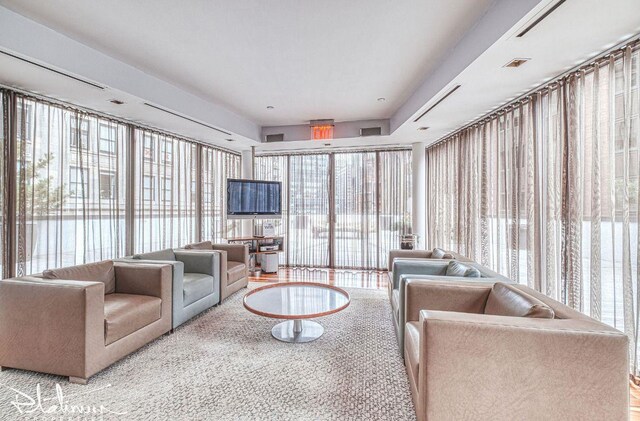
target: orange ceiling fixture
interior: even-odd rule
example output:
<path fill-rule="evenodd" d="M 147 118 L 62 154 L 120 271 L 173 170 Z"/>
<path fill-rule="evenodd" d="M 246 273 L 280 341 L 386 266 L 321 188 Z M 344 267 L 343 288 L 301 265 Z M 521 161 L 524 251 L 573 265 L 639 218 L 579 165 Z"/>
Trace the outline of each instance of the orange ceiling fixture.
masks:
<path fill-rule="evenodd" d="M 314 120 L 310 122 L 311 132 L 311 140 L 328 140 L 333 139 L 334 121 L 332 120 Z"/>

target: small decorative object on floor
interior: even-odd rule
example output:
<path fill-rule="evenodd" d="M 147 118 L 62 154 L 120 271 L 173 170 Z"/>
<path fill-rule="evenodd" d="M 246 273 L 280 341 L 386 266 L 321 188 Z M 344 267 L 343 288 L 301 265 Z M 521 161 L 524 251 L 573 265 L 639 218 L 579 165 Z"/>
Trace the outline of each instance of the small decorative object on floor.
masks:
<path fill-rule="evenodd" d="M 414 250 L 418 240 L 418 236 L 415 234 L 406 234 L 401 236 L 401 239 L 400 248 L 406 250 Z"/>

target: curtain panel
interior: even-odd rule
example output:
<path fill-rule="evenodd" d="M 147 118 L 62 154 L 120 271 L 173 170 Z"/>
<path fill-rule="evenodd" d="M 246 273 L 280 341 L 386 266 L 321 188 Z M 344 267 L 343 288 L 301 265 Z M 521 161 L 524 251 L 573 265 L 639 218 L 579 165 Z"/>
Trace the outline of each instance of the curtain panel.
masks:
<path fill-rule="evenodd" d="M 241 155 L 155 131 L 52 101 L 8 90 L 0 90 L 0 184 L 3 188 L 0 204 L 0 268 L 3 278 L 33 274 L 47 269 L 122 257 L 128 253 L 156 250 L 167 247 L 178 247 L 201 238 L 218 241 L 230 235 L 237 235 L 238 225 L 223 218 L 226 198 L 226 177 L 239 177 Z"/>
<path fill-rule="evenodd" d="M 240 178 L 241 159 L 238 155 L 207 146 L 202 146 L 201 165 L 202 188 L 201 221 L 202 240 L 209 240 L 215 243 L 231 237 L 240 236 L 241 223 L 235 220 L 226 219 L 227 187 L 227 178 Z"/>
<path fill-rule="evenodd" d="M 0 114 L 2 117 L 0 120 L 0 186 L 3 192 L 0 196 L 0 277 L 5 278 L 9 275 L 7 269 L 10 260 L 9 255 L 9 247 L 7 247 L 9 240 L 9 227 L 7 219 L 8 213 L 7 204 L 8 206 L 7 193 L 9 189 L 7 184 L 8 180 L 6 172 L 8 168 L 6 164 L 9 152 L 9 145 L 8 141 L 9 137 L 9 94 L 3 90 L 0 90 Z"/>
<path fill-rule="evenodd" d="M 427 221 L 429 246 L 450 248 L 468 256 L 519 282 L 524 283 L 625 332 L 631 340 L 632 373 L 638 374 L 638 309 L 639 193 L 639 94 L 640 79 L 638 43 L 565 76 L 522 100 L 510 105 L 480 122 L 427 149 Z"/>
<path fill-rule="evenodd" d="M 16 208 L 16 272 L 18 276 L 39 272 L 49 268 L 119 257 L 124 254 L 125 172 L 127 129 L 125 125 L 20 95 L 16 95 L 16 172 L 15 176 Z"/>
<path fill-rule="evenodd" d="M 189 141 L 142 129 L 136 129 L 134 133 L 136 154 L 134 176 L 134 220 L 136 244 L 133 250 L 137 253 L 179 247 L 196 240 L 196 197 L 197 145 Z"/>
<path fill-rule="evenodd" d="M 285 235 L 286 252 L 280 257 L 282 264 L 297 267 L 331 267 L 349 269 L 386 269 L 389 249 L 399 248 L 400 236 L 411 232 L 411 150 L 388 150 L 382 151 L 370 151 L 261 156 L 255 158 L 255 178 L 282 182 L 283 218 L 274 221 L 278 234 Z"/>

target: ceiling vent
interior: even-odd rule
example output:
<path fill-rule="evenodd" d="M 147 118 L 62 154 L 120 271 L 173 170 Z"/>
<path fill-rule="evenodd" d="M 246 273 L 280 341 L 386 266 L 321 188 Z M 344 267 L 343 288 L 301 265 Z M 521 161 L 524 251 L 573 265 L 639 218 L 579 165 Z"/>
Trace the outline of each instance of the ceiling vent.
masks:
<path fill-rule="evenodd" d="M 274 142 L 280 142 L 284 141 L 284 134 L 282 133 L 278 134 L 269 134 L 265 136 L 265 141 L 269 143 Z"/>
<path fill-rule="evenodd" d="M 556 4 L 549 9 L 537 19 L 532 23 L 530 24 L 515 37 L 522 37 L 536 26 L 539 24 L 565 2 L 567 0 L 559 0 Z"/>
<path fill-rule="evenodd" d="M 103 90 L 106 89 L 104 86 L 98 84 L 69 74 L 49 67 L 35 62 L 18 56 L 4 51 L 0 51 L 0 53 L 38 67 L 49 71 L 63 76 L 74 80 L 93 87 Z"/>
<path fill-rule="evenodd" d="M 448 97 L 461 87 L 461 85 L 457 84 L 459 85 L 456 85 L 452 88 L 436 102 L 425 111 L 418 117 L 413 122 L 417 122 L 429 112 L 432 110 L 442 102 Z"/>
<path fill-rule="evenodd" d="M 515 68 L 519 67 L 531 59 L 528 58 L 516 58 L 512 60 L 502 67 Z"/>
<path fill-rule="evenodd" d="M 362 137 L 375 136 L 380 136 L 382 132 L 382 128 L 380 127 L 371 127 L 367 128 L 361 128 L 360 131 L 360 136 Z"/>

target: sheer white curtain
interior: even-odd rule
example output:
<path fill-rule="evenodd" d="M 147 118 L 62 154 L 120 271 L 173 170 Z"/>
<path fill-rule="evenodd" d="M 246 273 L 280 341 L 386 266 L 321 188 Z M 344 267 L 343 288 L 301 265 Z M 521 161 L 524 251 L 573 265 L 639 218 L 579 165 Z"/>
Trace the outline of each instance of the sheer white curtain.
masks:
<path fill-rule="evenodd" d="M 227 178 L 240 178 L 241 160 L 240 155 L 218 149 L 212 147 L 202 146 L 201 166 L 202 190 L 202 221 L 201 225 L 202 235 L 202 240 L 209 240 L 217 244 L 226 238 L 239 236 L 241 227 L 238 221 L 226 219 L 227 183 Z"/>
<path fill-rule="evenodd" d="M 136 155 L 134 181 L 135 191 L 134 212 L 135 234 L 135 252 L 147 252 L 168 248 L 181 247 L 196 240 L 196 199 L 197 189 L 196 182 L 197 160 L 195 143 L 148 130 L 136 129 L 135 134 Z"/>
<path fill-rule="evenodd" d="M 518 281 L 529 285 L 625 332 L 631 339 L 632 373 L 637 374 L 639 313 L 638 309 L 639 191 L 639 94 L 640 78 L 638 45 L 633 44 L 562 78 L 471 127 L 465 129 L 427 150 L 428 173 L 428 237 L 431 245 L 454 249 Z"/>
<path fill-rule="evenodd" d="M 364 269 L 385 269 L 389 250 L 399 247 L 400 235 L 411 232 L 411 150 L 381 150 L 376 151 L 338 152 L 326 154 L 269 155 L 256 157 L 255 175 L 257 179 L 279 181 L 283 182 L 283 218 L 275 221 L 277 232 L 286 236 L 287 252 L 281 258 L 281 263 L 291 266 L 311 266 Z"/>
<path fill-rule="evenodd" d="M 8 94 L 4 91 L 0 89 L 0 181 L 0 185 L 5 193 L 8 191 L 6 171 L 6 164 L 8 153 L 8 144 L 7 140 L 9 136 L 8 130 L 9 126 L 8 122 L 9 98 Z M 7 245 L 9 237 L 9 232 L 7 224 L 7 205 L 4 194 L 0 202 L 0 278 L 5 278 L 9 276 L 7 269 L 9 260 Z"/>
<path fill-rule="evenodd" d="M 312 155 L 289 155 L 289 208 L 287 257 L 289 265 L 294 266 L 328 267 L 330 263 L 329 254 L 329 245 L 330 201 L 329 196 L 331 179 L 330 178 L 330 154 L 314 154 Z"/>
<path fill-rule="evenodd" d="M 281 196 L 282 217 L 278 219 L 256 220 L 254 229 L 261 230 L 263 222 L 273 222 L 276 231 L 276 235 L 283 235 L 285 239 L 285 253 L 279 253 L 279 262 L 283 265 L 288 265 L 287 255 L 286 251 L 289 247 L 288 223 L 289 217 L 288 175 L 288 167 L 289 157 L 284 155 L 279 155 L 275 156 L 259 156 L 255 158 L 254 175 L 256 180 L 278 181 L 282 183 Z"/>
<path fill-rule="evenodd" d="M 390 250 L 399 248 L 399 244 L 401 236 L 412 232 L 412 219 L 411 215 L 412 203 L 412 150 L 389 150 L 377 152 L 378 223 L 376 230 L 378 238 L 377 243 L 378 260 L 376 268 L 383 269 L 387 268 L 388 254 Z"/>
<path fill-rule="evenodd" d="M 39 272 L 46 269 L 118 257 L 124 255 L 125 173 L 127 129 L 125 125 L 21 95 L 16 95 L 17 124 L 16 152 L 17 156 L 16 175 L 16 275 L 22 275 Z"/>

